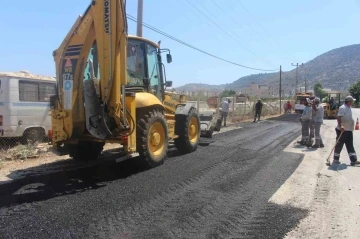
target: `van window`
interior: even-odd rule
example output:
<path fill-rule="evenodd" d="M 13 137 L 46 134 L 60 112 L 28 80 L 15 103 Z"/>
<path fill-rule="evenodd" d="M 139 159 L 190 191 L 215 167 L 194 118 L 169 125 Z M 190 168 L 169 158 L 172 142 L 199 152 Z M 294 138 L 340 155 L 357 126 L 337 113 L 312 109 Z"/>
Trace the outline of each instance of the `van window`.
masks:
<path fill-rule="evenodd" d="M 55 83 L 51 83 L 33 82 L 20 80 L 19 83 L 19 101 L 36 102 L 49 102 L 50 100 L 50 96 L 55 94 Z"/>
<path fill-rule="evenodd" d="M 19 81 L 19 100 L 22 101 L 36 102 L 39 101 L 39 92 L 38 83 L 36 83 L 25 81 Z"/>
<path fill-rule="evenodd" d="M 55 95 L 55 84 L 49 83 L 39 83 L 39 101 L 44 102 L 49 102 L 50 100 L 50 96 Z"/>

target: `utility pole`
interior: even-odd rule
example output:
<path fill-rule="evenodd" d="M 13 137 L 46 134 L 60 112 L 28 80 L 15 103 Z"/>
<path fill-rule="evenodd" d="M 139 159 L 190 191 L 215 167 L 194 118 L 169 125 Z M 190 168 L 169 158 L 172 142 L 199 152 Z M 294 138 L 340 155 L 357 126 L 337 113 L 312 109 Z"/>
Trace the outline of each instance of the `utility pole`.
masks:
<path fill-rule="evenodd" d="M 143 0 L 138 0 L 138 4 L 137 19 L 137 35 L 138 37 L 142 37 L 142 31 L 143 15 Z"/>
<path fill-rule="evenodd" d="M 282 94 L 282 81 L 281 83 L 282 77 L 281 79 L 282 75 L 282 68 L 280 64 L 280 77 L 279 88 L 279 92 L 280 106 L 279 104 L 280 112 L 280 116 L 282 112 L 282 100 L 281 102 Z"/>
<path fill-rule="evenodd" d="M 305 77 L 305 92 L 307 92 L 307 79 Z"/>
<path fill-rule="evenodd" d="M 296 66 L 296 76 L 295 91 L 295 95 L 297 93 L 298 89 L 298 71 L 299 63 L 296 63 L 296 65 L 292 63 L 292 66 Z M 303 65 L 303 64 L 304 63 L 300 64 Z"/>

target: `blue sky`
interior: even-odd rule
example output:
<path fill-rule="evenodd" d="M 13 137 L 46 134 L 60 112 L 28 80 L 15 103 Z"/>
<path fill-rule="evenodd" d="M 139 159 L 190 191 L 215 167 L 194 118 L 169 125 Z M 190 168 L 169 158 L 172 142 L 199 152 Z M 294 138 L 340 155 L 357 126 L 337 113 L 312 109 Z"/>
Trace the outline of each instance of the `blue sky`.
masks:
<path fill-rule="evenodd" d="M 223 58 L 256 68 L 275 69 L 282 65 L 285 70 L 292 69 L 291 63 L 305 63 L 320 54 L 337 47 L 359 43 L 360 35 L 359 27 L 360 19 L 360 0 L 309 0 L 297 1 L 275 0 L 271 1 L 259 0 L 144 0 L 144 16 L 143 21 L 190 44 Z M 0 27 L 1 31 L 0 46 L 0 71 L 11 71 L 28 70 L 33 73 L 55 76 L 55 69 L 52 53 L 59 45 L 79 14 L 84 12 L 90 0 L 34 1 L 20 0 L 13 4 L 8 1 L 4 1 L 0 10 Z M 238 67 L 209 57 L 184 46 L 148 29 L 144 28 L 143 36 L 156 42 L 161 40 L 163 47 L 170 48 L 173 58 L 173 62 L 166 66 L 167 78 L 174 81 L 174 86 L 178 86 L 188 83 L 207 83 L 211 84 L 230 83 L 242 76 L 259 72 Z M 137 0 L 127 0 L 127 12 L 136 18 L 137 6 Z M 129 34 L 136 34 L 136 25 L 129 20 Z M 251 13 L 249 14 L 242 6 L 243 5 Z M 202 13 L 196 10 L 195 5 Z"/>

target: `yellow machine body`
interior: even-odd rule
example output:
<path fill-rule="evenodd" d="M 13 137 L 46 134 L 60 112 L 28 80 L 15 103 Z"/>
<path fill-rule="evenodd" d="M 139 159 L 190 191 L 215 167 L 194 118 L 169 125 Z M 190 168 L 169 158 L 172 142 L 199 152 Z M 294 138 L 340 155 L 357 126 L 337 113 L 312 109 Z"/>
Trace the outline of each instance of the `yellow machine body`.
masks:
<path fill-rule="evenodd" d="M 110 142 L 122 144 L 125 154 L 140 152 L 140 156 L 149 158 L 152 166 L 159 164 L 165 157 L 169 139 L 179 138 L 176 132 L 187 132 L 181 136 L 183 141 L 178 140 L 177 145 L 183 152 L 194 151 L 197 146 L 197 123 L 198 116 L 193 113 L 194 109 L 188 105 L 184 104 L 179 108 L 172 104 L 170 112 L 166 103 L 168 99 L 165 93 L 166 86 L 171 84 L 164 79 L 163 65 L 161 61 L 161 50 L 158 45 L 147 39 L 127 35 L 126 9 L 123 1 L 113 0 L 93 0 L 90 4 L 83 15 L 78 18 L 57 50 L 53 52 L 56 67 L 57 85 L 57 94 L 51 98 L 52 134 L 52 142 L 54 149 L 60 151 L 62 145 L 70 145 L 70 155 L 77 157 L 90 157 L 91 153 L 85 154 L 87 148 L 94 149 L 93 153 L 98 155 L 105 143 Z M 188 123 L 175 126 L 176 117 Z M 171 63 L 171 55 L 167 53 L 167 62 Z"/>

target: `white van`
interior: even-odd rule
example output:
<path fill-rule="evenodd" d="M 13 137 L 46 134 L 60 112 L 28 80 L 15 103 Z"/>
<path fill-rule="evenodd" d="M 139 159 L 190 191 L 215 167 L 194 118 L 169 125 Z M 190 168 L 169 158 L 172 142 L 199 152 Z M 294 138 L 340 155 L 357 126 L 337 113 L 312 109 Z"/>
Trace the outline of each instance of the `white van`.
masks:
<path fill-rule="evenodd" d="M 22 71 L 18 72 L 0 72 L 0 138 L 23 138 L 26 143 L 28 140 L 37 141 L 47 136 L 49 131 L 51 128 L 51 119 L 49 115 L 50 105 L 50 96 L 55 94 L 56 88 L 56 79 L 52 77 L 43 76 L 32 74 L 26 71 Z"/>

